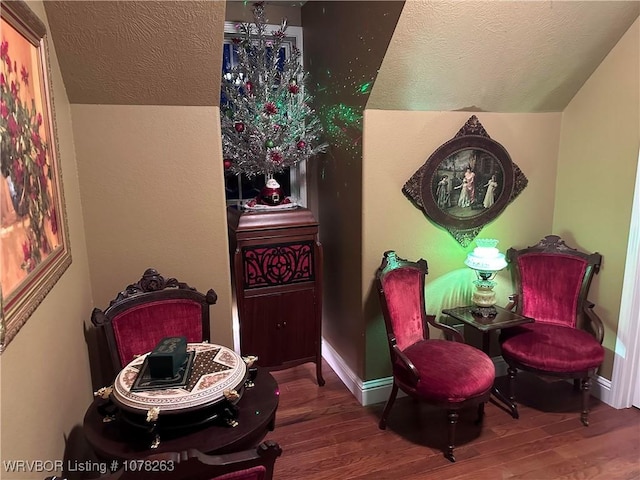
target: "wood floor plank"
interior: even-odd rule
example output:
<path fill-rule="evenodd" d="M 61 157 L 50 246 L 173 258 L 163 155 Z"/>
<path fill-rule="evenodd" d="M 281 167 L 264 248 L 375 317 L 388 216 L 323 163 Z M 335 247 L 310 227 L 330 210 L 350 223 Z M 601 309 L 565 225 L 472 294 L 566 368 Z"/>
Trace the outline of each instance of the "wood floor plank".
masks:
<path fill-rule="evenodd" d="M 488 403 L 483 426 L 475 425 L 475 409 L 461 412 L 457 430 L 456 463 L 450 463 L 441 453 L 446 443 L 446 417 L 442 410 L 403 397 L 397 400 L 391 413 L 386 431 L 380 430 L 377 425 L 385 403 L 363 407 L 328 366 L 323 364 L 324 387 L 316 386 L 314 365 L 308 364 L 272 373 L 280 386 L 280 400 L 275 429 L 266 437 L 280 443 L 284 452 L 276 463 L 275 476 L 276 480 L 373 480 L 418 479 L 475 480 L 560 479 L 575 480 L 598 479 L 609 480 L 640 479 L 640 409 L 616 410 L 594 398 L 591 403 L 590 426 L 584 428 L 579 419 L 579 396 L 567 382 L 547 382 L 525 375 L 519 376 L 518 391 L 520 419 L 514 419 L 497 404 Z"/>

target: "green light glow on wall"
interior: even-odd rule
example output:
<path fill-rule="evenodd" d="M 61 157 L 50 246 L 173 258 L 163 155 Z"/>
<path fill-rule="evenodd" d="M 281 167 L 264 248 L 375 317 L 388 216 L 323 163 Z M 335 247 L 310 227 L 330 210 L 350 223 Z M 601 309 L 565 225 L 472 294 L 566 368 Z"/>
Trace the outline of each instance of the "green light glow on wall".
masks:
<path fill-rule="evenodd" d="M 359 94 L 369 94 L 371 90 L 373 82 L 368 82 L 359 86 L 357 90 Z"/>
<path fill-rule="evenodd" d="M 341 103 L 323 109 L 320 114 L 325 128 L 325 132 L 329 139 L 330 143 L 342 147 L 351 146 L 360 142 L 362 135 L 362 119 L 363 117 L 361 109 Z"/>

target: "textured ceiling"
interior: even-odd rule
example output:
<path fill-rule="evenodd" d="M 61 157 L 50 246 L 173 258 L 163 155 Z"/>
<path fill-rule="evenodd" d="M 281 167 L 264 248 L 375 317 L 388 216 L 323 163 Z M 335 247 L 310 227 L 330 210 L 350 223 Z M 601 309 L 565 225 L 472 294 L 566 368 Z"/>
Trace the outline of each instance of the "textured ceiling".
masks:
<path fill-rule="evenodd" d="M 160 105 L 218 105 L 225 5 L 223 1 L 44 1 L 45 8 L 70 103 L 89 104 Z"/>
<path fill-rule="evenodd" d="M 368 108 L 403 110 L 443 111 L 462 110 L 502 112 L 539 112 L 562 111 L 587 79 L 638 16 L 640 9 L 640 1 L 448 1 L 407 0 L 369 99 Z"/>
<path fill-rule="evenodd" d="M 562 111 L 571 99 L 640 13 L 640 1 L 521 1 L 407 0 L 366 107 L 381 109 L 443 111 L 462 110 L 508 112 Z M 59 1 L 46 0 L 44 4 L 70 102 L 94 104 L 174 105 L 218 105 L 225 4 L 223 0 Z"/>

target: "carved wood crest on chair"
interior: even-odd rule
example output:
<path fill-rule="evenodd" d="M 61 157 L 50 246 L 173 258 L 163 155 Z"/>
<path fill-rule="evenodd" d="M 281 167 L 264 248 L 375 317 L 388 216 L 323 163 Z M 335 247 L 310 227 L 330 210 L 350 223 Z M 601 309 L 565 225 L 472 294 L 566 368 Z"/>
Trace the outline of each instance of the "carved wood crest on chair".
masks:
<path fill-rule="evenodd" d="M 104 311 L 94 307 L 91 318 L 92 324 L 97 327 L 103 329 L 115 375 L 136 356 L 151 351 L 163 337 L 174 336 L 185 336 L 190 343 L 210 341 L 210 306 L 216 303 L 217 295 L 212 288 L 205 295 L 189 285 L 174 278 L 165 278 L 155 269 L 149 268 L 143 274 L 139 281 L 128 286 L 118 294 Z"/>
<path fill-rule="evenodd" d="M 393 251 L 387 251 L 376 274 L 377 286 L 388 339 L 393 377 L 392 389 L 378 426 L 385 430 L 388 416 L 395 400 L 399 389 L 415 399 L 444 408 L 447 412 L 448 421 L 447 444 L 444 456 L 454 463 L 455 429 L 460 409 L 471 406 L 478 406 L 478 422 L 482 421 L 485 403 L 489 398 L 495 377 L 495 368 L 490 358 L 482 351 L 464 343 L 462 335 L 453 328 L 435 321 L 435 316 L 426 314 L 424 289 L 428 266 L 424 258 L 414 263 L 401 258 Z M 445 336 L 457 341 L 430 338 L 428 324 L 445 332 Z"/>
<path fill-rule="evenodd" d="M 501 333 L 500 340 L 503 358 L 509 366 L 510 399 L 515 405 L 515 383 L 518 368 L 545 376 L 574 379 L 574 385 L 582 390 L 581 422 L 588 426 L 589 400 L 591 379 L 604 360 L 604 349 L 601 344 L 604 336 L 603 323 L 594 310 L 594 304 L 587 299 L 593 276 L 599 272 L 603 257 L 598 253 L 587 253 L 568 246 L 563 239 L 556 235 L 548 235 L 535 245 L 522 249 L 510 248 L 506 253 L 507 260 L 511 265 L 517 293 L 510 297 L 511 301 L 507 307 L 534 319 L 534 323 L 506 329 Z"/>

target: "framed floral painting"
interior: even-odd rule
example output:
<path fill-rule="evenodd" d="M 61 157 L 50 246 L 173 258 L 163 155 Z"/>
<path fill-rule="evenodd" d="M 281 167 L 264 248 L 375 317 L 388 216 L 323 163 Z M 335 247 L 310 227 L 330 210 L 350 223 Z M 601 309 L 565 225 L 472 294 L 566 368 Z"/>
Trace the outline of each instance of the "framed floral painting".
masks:
<path fill-rule="evenodd" d="M 1 266 L 0 289 L 0 352 L 4 350 L 70 264 L 71 260 L 52 98 L 46 28 L 40 19 L 21 1 L 3 1 L 1 5 L 0 52 L 0 127 L 1 144 L 0 159 L 0 256 Z"/>

